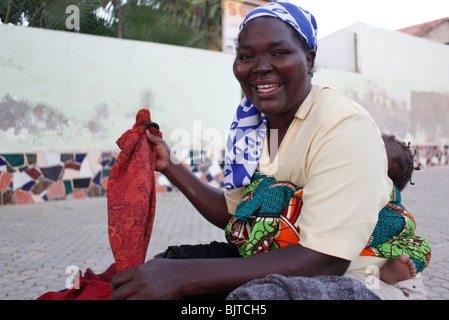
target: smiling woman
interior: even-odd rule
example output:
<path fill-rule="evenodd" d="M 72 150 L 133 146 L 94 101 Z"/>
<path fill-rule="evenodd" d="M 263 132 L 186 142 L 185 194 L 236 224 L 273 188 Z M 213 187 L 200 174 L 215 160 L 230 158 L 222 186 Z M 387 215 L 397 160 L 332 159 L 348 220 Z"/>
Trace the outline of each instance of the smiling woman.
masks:
<path fill-rule="evenodd" d="M 309 48 L 305 51 L 301 42 L 292 28 L 281 20 L 271 17 L 260 17 L 247 23 L 252 28 L 243 28 L 237 49 L 237 56 L 234 63 L 234 75 L 240 83 L 247 97 L 261 113 L 265 114 L 270 124 L 270 129 L 279 129 L 279 140 L 281 141 L 286 132 L 289 123 L 311 89 L 311 77 L 314 63 L 315 51 Z"/>
<path fill-rule="evenodd" d="M 226 231 L 228 243 L 213 243 L 206 245 L 171 247 L 157 259 L 117 274 L 112 281 L 113 299 L 176 299 L 188 296 L 223 294 L 231 298 L 251 298 L 251 288 L 260 293 L 258 299 L 278 298 L 311 299 L 359 299 L 404 298 L 403 289 L 411 299 L 422 298 L 422 282 L 413 280 L 407 288 L 402 283 L 395 286 L 382 284 L 376 292 L 370 291 L 363 283 L 370 274 L 366 274 L 367 267 L 381 267 L 387 259 L 360 256 L 376 226 L 379 211 L 388 203 L 392 184 L 387 175 L 387 159 L 381 135 L 373 120 L 361 106 L 330 88 L 313 85 L 311 81 L 316 50 L 316 21 L 310 13 L 292 4 L 278 2 L 260 6 L 247 15 L 241 27 L 233 72 L 246 95 L 238 107 L 228 138 L 225 165 L 225 191 L 208 186 L 178 162 L 165 142 L 147 132 L 147 140 L 154 145 L 157 156 L 155 169 L 163 173 L 188 199 L 207 220 Z M 254 249 L 243 258 L 238 248 L 247 240 L 249 234 L 254 235 Z M 301 283 L 300 289 L 281 294 L 279 290 L 288 289 L 287 277 L 293 277 Z M 261 248 L 273 240 L 283 239 L 284 245 Z M 243 228 L 228 228 L 237 220 L 242 222 Z M 256 279 L 262 279 L 263 290 L 259 290 L 260 283 L 251 283 Z M 301 189 L 301 196 L 295 190 Z M 267 284 L 274 279 L 276 283 Z"/>

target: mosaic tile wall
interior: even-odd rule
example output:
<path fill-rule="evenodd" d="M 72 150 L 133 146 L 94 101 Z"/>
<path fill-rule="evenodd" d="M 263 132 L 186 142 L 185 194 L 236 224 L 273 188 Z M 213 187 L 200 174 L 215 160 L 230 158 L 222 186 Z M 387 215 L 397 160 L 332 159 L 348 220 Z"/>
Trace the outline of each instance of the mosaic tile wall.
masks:
<path fill-rule="evenodd" d="M 0 154 L 0 205 L 37 203 L 46 201 L 105 196 L 109 173 L 119 153 L 112 152 L 65 153 L 42 152 L 36 153 Z M 205 152 L 191 151 L 184 152 L 184 156 L 180 156 L 184 164 L 190 168 L 199 178 L 215 187 L 224 187 L 222 166 L 217 163 L 213 163 L 207 156 Z M 419 152 L 415 157 L 416 164 L 429 167 L 449 165 L 449 145 L 431 146 L 419 146 L 413 147 Z M 156 173 L 156 192 L 169 192 L 176 189 L 164 175 Z"/>
<path fill-rule="evenodd" d="M 36 153 L 0 154 L 0 205 L 40 203 L 46 201 L 105 196 L 109 173 L 119 153 L 110 152 L 66 153 L 42 152 Z M 191 152 L 181 160 L 202 180 L 216 187 L 223 187 L 223 170 L 220 164 L 207 161 L 200 161 L 200 152 Z M 169 192 L 175 189 L 171 182 L 163 175 L 156 172 L 156 192 Z"/>

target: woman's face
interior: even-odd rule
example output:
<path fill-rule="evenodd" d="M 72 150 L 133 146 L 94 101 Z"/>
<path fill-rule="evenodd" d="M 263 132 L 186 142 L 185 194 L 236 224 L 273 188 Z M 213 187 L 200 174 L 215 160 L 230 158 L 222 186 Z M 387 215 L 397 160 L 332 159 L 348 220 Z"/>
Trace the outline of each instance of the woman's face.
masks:
<path fill-rule="evenodd" d="M 279 19 L 271 17 L 259 17 L 249 22 L 242 30 L 233 69 L 235 75 L 248 99 L 252 102 L 259 111 L 267 115 L 287 115 L 293 117 L 297 109 L 310 91 L 315 51 L 311 50 L 306 53 L 298 38 L 288 25 Z"/>

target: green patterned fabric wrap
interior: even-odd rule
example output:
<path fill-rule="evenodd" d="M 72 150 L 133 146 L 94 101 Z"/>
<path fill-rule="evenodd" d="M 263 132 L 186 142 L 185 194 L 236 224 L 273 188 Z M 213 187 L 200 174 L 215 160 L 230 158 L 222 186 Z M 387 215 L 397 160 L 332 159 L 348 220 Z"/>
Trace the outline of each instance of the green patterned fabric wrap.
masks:
<path fill-rule="evenodd" d="M 277 181 L 273 177 L 268 177 L 256 171 L 249 186 L 245 190 L 234 216 L 225 229 L 225 235 L 229 243 L 237 247 L 241 255 L 245 257 L 277 249 L 279 247 L 274 240 L 279 235 L 281 214 L 292 198 L 296 197 L 302 201 L 302 189 L 289 182 Z M 390 202 L 379 213 L 378 222 L 365 248 L 362 252 L 361 256 L 374 256 L 386 258 L 395 258 L 403 254 L 410 257 L 416 265 L 418 272 L 422 272 L 427 266 L 431 257 L 431 249 L 427 240 L 415 234 L 416 224 L 414 218 L 404 207 L 401 202 L 401 194 L 395 186 L 390 194 Z"/>
<path fill-rule="evenodd" d="M 276 244 L 273 241 L 275 235 L 278 231 L 279 218 L 256 218 L 253 222 L 250 235 L 248 241 L 237 247 L 240 253 L 244 257 L 256 255 L 267 251 L 274 250 L 278 248 Z"/>
<path fill-rule="evenodd" d="M 238 220 L 249 220 L 261 215 L 278 217 L 290 200 L 297 187 L 289 182 L 277 182 L 274 178 L 266 176 L 257 171 L 256 171 L 252 178 L 250 185 L 246 188 L 235 213 L 235 218 Z"/>
<path fill-rule="evenodd" d="M 390 196 L 390 203 L 379 212 L 379 219 L 366 248 L 362 252 L 361 256 L 375 256 L 387 258 L 395 258 L 403 254 L 409 256 L 414 262 L 418 272 L 422 272 L 427 266 L 431 257 L 431 250 L 430 245 L 426 239 L 415 234 L 416 223 L 413 217 L 404 207 L 401 202 L 401 194 L 395 186 Z"/>
<path fill-rule="evenodd" d="M 233 217 L 225 229 L 225 235 L 229 243 L 236 246 L 242 256 L 246 257 L 277 249 L 278 247 L 274 241 L 275 236 L 279 233 L 279 225 L 280 215 L 298 189 L 295 185 L 289 182 L 277 181 L 273 177 L 268 177 L 256 171 L 251 180 L 251 184 L 247 186 Z"/>

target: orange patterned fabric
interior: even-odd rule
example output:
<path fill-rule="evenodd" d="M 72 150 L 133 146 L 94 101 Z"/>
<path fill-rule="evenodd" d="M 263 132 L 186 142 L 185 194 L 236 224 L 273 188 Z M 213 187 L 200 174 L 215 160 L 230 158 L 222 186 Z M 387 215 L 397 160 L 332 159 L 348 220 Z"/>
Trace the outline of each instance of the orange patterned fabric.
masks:
<path fill-rule="evenodd" d="M 290 200 L 289 204 L 286 206 L 281 214 L 279 224 L 279 232 L 275 235 L 274 241 L 278 246 L 280 248 L 293 244 L 299 243 L 300 239 L 300 231 L 298 226 L 297 226 L 302 206 L 302 196 L 303 192 L 302 189 L 299 189 Z"/>
<path fill-rule="evenodd" d="M 160 138 L 163 134 L 155 127 L 142 124 L 151 122 L 150 111 L 142 108 L 138 113 L 133 128 L 127 131 L 117 140 L 117 144 L 121 150 L 116 162 L 110 172 L 107 191 L 108 211 L 108 231 L 109 239 L 118 272 L 135 267 L 145 262 L 146 255 L 151 235 L 153 225 L 156 199 L 154 170 L 156 162 L 156 155 L 153 147 L 145 137 L 145 130 L 149 129 L 152 134 Z"/>

